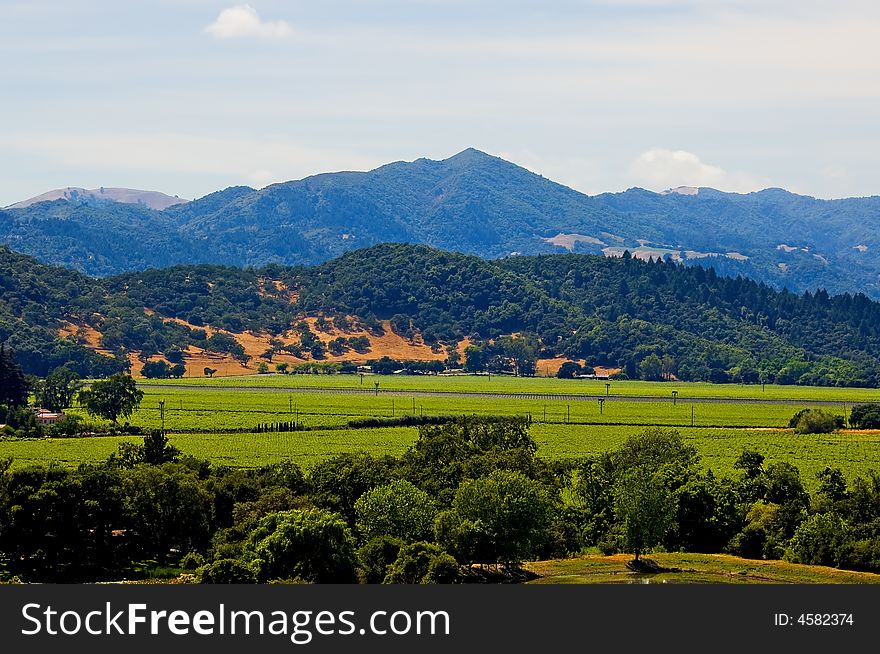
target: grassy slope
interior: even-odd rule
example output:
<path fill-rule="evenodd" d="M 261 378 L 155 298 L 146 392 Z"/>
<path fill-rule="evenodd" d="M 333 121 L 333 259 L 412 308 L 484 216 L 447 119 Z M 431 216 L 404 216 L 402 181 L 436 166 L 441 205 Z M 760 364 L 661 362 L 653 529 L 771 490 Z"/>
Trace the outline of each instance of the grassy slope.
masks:
<path fill-rule="evenodd" d="M 626 564 L 632 557 L 626 554 L 610 556 L 590 556 L 568 559 L 532 562 L 524 566 L 540 576 L 531 583 L 554 584 L 637 583 L 721 583 L 725 584 L 760 583 L 802 583 L 847 584 L 880 583 L 880 575 L 840 570 L 834 568 L 793 564 L 781 561 L 758 561 L 720 554 L 661 553 L 649 556 L 663 568 L 679 570 L 654 574 L 634 574 L 626 568 Z"/>

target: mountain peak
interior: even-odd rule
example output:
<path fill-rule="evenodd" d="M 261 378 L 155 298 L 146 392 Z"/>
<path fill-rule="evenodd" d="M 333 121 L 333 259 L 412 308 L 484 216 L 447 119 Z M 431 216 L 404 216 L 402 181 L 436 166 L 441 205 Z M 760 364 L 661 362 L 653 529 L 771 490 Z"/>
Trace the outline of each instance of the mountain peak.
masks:
<path fill-rule="evenodd" d="M 87 189 L 80 187 L 66 187 L 59 189 L 55 189 L 11 205 L 5 208 L 12 209 L 25 208 L 36 203 L 60 200 L 72 202 L 117 202 L 127 204 L 140 204 L 152 209 L 163 210 L 171 206 L 190 202 L 184 199 L 159 192 L 125 188 L 100 187 L 95 189 Z"/>

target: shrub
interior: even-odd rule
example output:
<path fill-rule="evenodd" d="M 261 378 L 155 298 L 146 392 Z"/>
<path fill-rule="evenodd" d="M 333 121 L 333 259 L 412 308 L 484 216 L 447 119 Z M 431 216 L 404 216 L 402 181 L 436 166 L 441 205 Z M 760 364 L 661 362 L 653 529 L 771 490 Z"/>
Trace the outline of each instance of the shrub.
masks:
<path fill-rule="evenodd" d="M 460 579 L 460 568 L 456 560 L 436 544 L 420 541 L 403 547 L 394 563 L 389 568 L 383 584 L 426 584 L 455 583 Z"/>
<path fill-rule="evenodd" d="M 803 409 L 793 416 L 789 423 L 789 427 L 794 428 L 796 434 L 815 434 L 830 433 L 839 428 L 843 427 L 843 418 L 828 413 L 820 409 Z"/>
<path fill-rule="evenodd" d="M 835 566 L 840 563 L 842 549 L 848 538 L 848 529 L 846 523 L 837 515 L 833 513 L 811 515 L 797 529 L 789 544 L 786 554 L 786 559 L 792 562 L 813 565 Z"/>
<path fill-rule="evenodd" d="M 256 579 L 252 569 L 247 565 L 239 560 L 233 559 L 222 559 L 205 565 L 197 569 L 196 574 L 196 582 L 203 584 L 245 584 L 254 583 Z"/>
<path fill-rule="evenodd" d="M 205 563 L 204 558 L 201 554 L 194 552 L 189 552 L 180 560 L 180 567 L 184 570 L 192 571 L 202 567 Z"/>

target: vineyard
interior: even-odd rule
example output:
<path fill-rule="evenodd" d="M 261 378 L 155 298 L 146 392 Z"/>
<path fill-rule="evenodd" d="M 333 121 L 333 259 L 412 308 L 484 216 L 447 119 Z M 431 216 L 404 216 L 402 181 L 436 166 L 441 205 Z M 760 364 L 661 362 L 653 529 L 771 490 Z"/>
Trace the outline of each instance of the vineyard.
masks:
<path fill-rule="evenodd" d="M 554 394 L 584 396 L 648 396 L 670 399 L 675 390 L 679 399 L 700 398 L 843 402 L 880 402 L 879 389 L 747 384 L 716 384 L 700 382 L 653 382 L 622 380 L 564 379 L 541 377 L 518 378 L 507 375 L 391 375 L 292 374 L 288 375 L 268 374 L 258 375 L 170 380 L 150 380 L 142 384 L 145 388 L 172 387 L 282 390 L 289 389 L 348 389 L 371 393 L 375 391 L 377 382 L 380 395 L 386 391 L 422 391 L 443 393 Z"/>
<path fill-rule="evenodd" d="M 815 486 L 815 473 L 829 466 L 839 467 L 850 477 L 865 473 L 880 463 L 880 433 L 847 431 L 825 435 L 798 435 L 786 429 L 791 416 L 810 402 L 826 402 L 825 411 L 846 417 L 853 403 L 876 399 L 877 390 L 758 386 L 614 382 L 607 390 L 604 381 L 467 377 L 374 377 L 353 375 L 269 376 L 142 384 L 143 402 L 128 422 L 141 428 L 165 428 L 173 444 L 187 454 L 232 466 L 252 467 L 289 459 L 304 467 L 340 453 L 363 450 L 376 454 L 400 455 L 417 437 L 418 428 L 378 426 L 363 419 L 465 415 L 530 415 L 539 456 L 552 460 L 598 454 L 620 445 L 628 436 L 648 426 L 675 427 L 699 452 L 705 465 L 720 474 L 732 473 L 735 460 L 744 449 L 756 449 L 771 461 L 788 461 L 800 467 L 807 487 Z M 49 460 L 65 467 L 104 460 L 116 451 L 121 441 L 137 441 L 138 437 L 93 437 L 84 439 L 0 440 L 0 457 L 13 457 L 15 467 Z M 69 412 L 83 414 L 76 406 Z"/>

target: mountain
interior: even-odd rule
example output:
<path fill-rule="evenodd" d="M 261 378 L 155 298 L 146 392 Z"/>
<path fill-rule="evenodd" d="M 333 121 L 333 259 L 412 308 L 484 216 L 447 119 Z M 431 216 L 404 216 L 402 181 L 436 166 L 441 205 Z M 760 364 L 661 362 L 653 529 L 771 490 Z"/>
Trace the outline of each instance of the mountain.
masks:
<path fill-rule="evenodd" d="M 72 202 L 97 203 L 108 202 L 115 202 L 127 204 L 139 204 L 155 210 L 164 210 L 171 206 L 188 203 L 188 200 L 155 191 L 148 191 L 124 188 L 110 188 L 86 189 L 78 187 L 68 187 L 53 190 L 14 204 L 6 208 L 15 209 L 25 208 L 38 203 L 59 200 L 66 200 Z"/>
<path fill-rule="evenodd" d="M 145 206 L 73 201 L 37 203 L 24 208 L 0 210 L 0 240 L 23 252 L 98 276 L 185 263 L 215 263 L 237 266 L 260 266 L 270 263 L 313 265 L 356 249 L 386 242 L 419 243 L 491 259 L 510 255 L 570 252 L 620 256 L 626 249 L 638 258 L 665 257 L 691 265 L 710 266 L 723 275 L 743 275 L 798 292 L 822 287 L 832 293 L 861 292 L 880 299 L 880 197 L 822 200 L 777 189 L 736 195 L 706 188 L 682 187 L 660 194 L 636 188 L 624 192 L 587 196 L 494 156 L 470 148 L 448 159 L 392 163 L 371 171 L 328 173 L 258 189 L 235 187 L 156 212 Z"/>
<path fill-rule="evenodd" d="M 448 348 L 478 347 L 490 365 L 507 366 L 510 334 L 520 334 L 541 358 L 567 357 L 596 366 L 623 368 L 629 376 L 641 375 L 643 362 L 652 355 L 681 380 L 756 381 L 761 378 L 782 383 L 876 386 L 880 381 L 880 304 L 863 295 L 795 294 L 746 279 L 719 276 L 712 270 L 621 257 L 569 254 L 512 257 L 492 260 L 410 244 L 383 244 L 352 252 L 313 267 L 272 265 L 245 269 L 211 265 L 184 265 L 97 279 L 0 248 L 0 342 L 13 349 L 27 372 L 41 374 L 65 364 L 85 375 L 103 375 L 145 358 L 181 359 L 197 374 L 214 362 L 235 363 L 235 371 L 256 372 L 260 363 L 363 360 L 389 353 L 379 347 L 394 340 L 398 358 L 443 360 Z"/>

